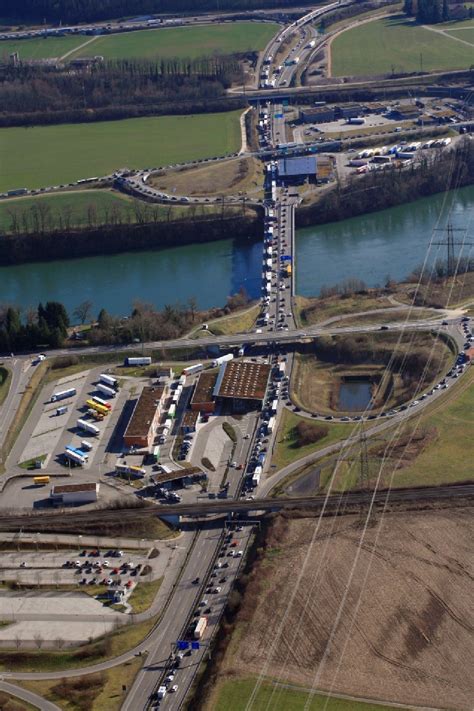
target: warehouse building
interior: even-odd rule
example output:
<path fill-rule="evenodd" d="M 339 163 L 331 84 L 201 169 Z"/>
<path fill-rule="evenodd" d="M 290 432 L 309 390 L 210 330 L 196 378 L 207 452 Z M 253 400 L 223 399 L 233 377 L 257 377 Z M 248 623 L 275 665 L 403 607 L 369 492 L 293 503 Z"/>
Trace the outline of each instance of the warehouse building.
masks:
<path fill-rule="evenodd" d="M 321 123 L 330 122 L 334 120 L 335 115 L 335 111 L 334 107 L 324 106 L 320 107 L 305 109 L 300 110 L 300 117 L 303 122 L 308 123 Z"/>
<path fill-rule="evenodd" d="M 270 365 L 245 361 L 228 361 L 221 366 L 213 393 L 217 403 L 230 407 L 231 411 L 239 412 L 261 408 L 266 392 L 271 369 Z"/>
<path fill-rule="evenodd" d="M 199 412 L 210 413 L 214 412 L 215 406 L 215 402 L 213 397 L 213 393 L 216 383 L 217 377 L 217 373 L 202 372 L 200 375 L 193 394 L 190 405 L 192 411 Z"/>
<path fill-rule="evenodd" d="M 140 396 L 135 405 L 132 415 L 125 432 L 124 437 L 124 443 L 126 447 L 152 448 L 154 441 L 155 431 L 158 425 L 162 409 L 165 392 L 165 388 L 161 386 L 149 386 L 144 388 Z"/>
<path fill-rule="evenodd" d="M 365 109 L 362 105 L 353 103 L 341 106 L 337 106 L 335 112 L 335 118 L 345 118 L 343 119 L 355 118 L 364 115 Z"/>
<path fill-rule="evenodd" d="M 79 505 L 97 502 L 98 498 L 100 485 L 99 483 L 81 483 L 79 484 L 73 484 L 53 486 L 50 492 L 50 499 L 54 505 Z"/>
<path fill-rule="evenodd" d="M 282 158 L 278 162 L 278 176 L 280 180 L 286 184 L 293 185 L 303 184 L 307 179 L 310 182 L 316 182 L 317 178 L 317 159 L 315 155 L 307 156 Z"/>

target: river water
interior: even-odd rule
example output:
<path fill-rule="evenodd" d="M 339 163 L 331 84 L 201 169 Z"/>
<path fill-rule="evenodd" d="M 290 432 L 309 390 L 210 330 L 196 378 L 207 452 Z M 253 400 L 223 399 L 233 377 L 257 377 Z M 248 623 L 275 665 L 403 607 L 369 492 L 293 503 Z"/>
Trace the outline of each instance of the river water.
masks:
<path fill-rule="evenodd" d="M 244 244 L 225 239 L 221 241 L 173 248 L 5 267 L 0 267 L 0 303 L 12 303 L 26 308 L 47 300 L 61 301 L 70 312 L 82 301 L 90 298 L 97 313 L 103 307 L 113 314 L 127 315 L 135 299 L 150 302 L 160 308 L 167 304 L 185 303 L 190 297 L 196 297 L 199 307 L 223 306 L 227 296 L 244 286 L 252 298 L 260 295 L 262 250 L 262 243 Z M 336 223 L 299 230 L 296 239 L 296 280 L 297 293 L 305 296 L 318 295 L 322 285 L 331 285 L 351 276 L 361 279 L 371 286 L 383 283 L 388 275 L 396 279 L 403 278 L 424 259 L 432 234 L 436 235 L 435 241 L 445 237 L 442 233 L 432 233 L 435 227 L 445 227 L 448 217 L 454 226 L 469 226 L 469 214 L 474 204 L 474 185 L 445 196 L 437 195 L 402 206 Z M 445 251 L 432 246 L 429 257 L 445 256 Z M 458 238 L 462 239 L 462 233 L 456 233 Z"/>
<path fill-rule="evenodd" d="M 296 293 L 303 296 L 317 296 L 323 285 L 331 286 L 346 279 L 355 277 L 362 280 L 370 287 L 384 284 L 388 275 L 397 280 L 404 278 L 429 255 L 430 262 L 440 258 L 446 259 L 446 248 L 430 245 L 430 240 L 437 242 L 446 238 L 444 232 L 433 232 L 437 228 L 445 228 L 448 221 L 455 227 L 471 227 L 467 239 L 472 238 L 472 208 L 474 204 L 474 185 L 445 195 L 441 194 L 418 200 L 408 204 L 334 223 L 302 229 L 297 232 L 296 255 Z M 464 234 L 456 232 L 456 240 L 462 240 Z M 463 254 L 468 256 L 468 248 L 464 248 Z"/>

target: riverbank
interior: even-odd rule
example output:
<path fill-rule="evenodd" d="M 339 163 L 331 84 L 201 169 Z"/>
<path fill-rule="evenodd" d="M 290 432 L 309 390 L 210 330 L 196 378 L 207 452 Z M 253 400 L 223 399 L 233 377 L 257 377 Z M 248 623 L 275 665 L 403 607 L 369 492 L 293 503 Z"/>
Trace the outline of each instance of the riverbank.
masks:
<path fill-rule="evenodd" d="M 3 236 L 0 254 L 0 265 L 7 266 L 31 262 L 40 262 L 100 255 L 108 255 L 123 252 L 165 248 L 231 239 L 241 242 L 249 242 L 261 239 L 263 231 L 263 216 L 252 210 L 246 210 L 245 215 L 224 215 L 217 217 L 198 216 L 192 220 L 179 220 L 159 223 L 108 225 L 90 229 L 23 234 L 8 234 Z"/>
<path fill-rule="evenodd" d="M 413 202 L 421 198 L 456 189 L 474 184 L 474 141 L 466 135 L 453 150 L 436 153 L 426 157 L 418 164 L 397 169 L 372 171 L 362 176 L 351 176 L 347 182 L 336 189 L 326 191 L 314 202 L 301 205 L 296 212 L 296 227 L 300 228 L 340 221 L 350 218 Z"/>

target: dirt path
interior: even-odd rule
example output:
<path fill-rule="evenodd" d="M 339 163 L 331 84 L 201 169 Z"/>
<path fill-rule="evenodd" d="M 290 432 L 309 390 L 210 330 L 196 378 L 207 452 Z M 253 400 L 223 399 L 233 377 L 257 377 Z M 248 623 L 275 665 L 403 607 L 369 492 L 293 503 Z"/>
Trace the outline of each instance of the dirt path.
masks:
<path fill-rule="evenodd" d="M 240 117 L 241 139 L 241 148 L 238 154 L 244 154 L 249 152 L 249 148 L 247 140 L 246 127 L 245 117 L 250 110 L 250 106 L 242 113 Z"/>
<path fill-rule="evenodd" d="M 474 44 L 466 40 L 461 39 L 450 34 L 444 30 L 434 28 L 434 27 L 426 25 L 422 25 L 422 28 L 442 35 L 451 40 L 454 40 L 467 45 L 474 48 Z M 469 27 L 465 29 L 470 29 Z"/>
<path fill-rule="evenodd" d="M 80 45 L 71 50 L 59 58 L 60 62 L 64 60 L 73 54 L 74 54 L 80 50 L 84 47 L 90 44 L 98 39 L 99 35 L 95 35 Z"/>

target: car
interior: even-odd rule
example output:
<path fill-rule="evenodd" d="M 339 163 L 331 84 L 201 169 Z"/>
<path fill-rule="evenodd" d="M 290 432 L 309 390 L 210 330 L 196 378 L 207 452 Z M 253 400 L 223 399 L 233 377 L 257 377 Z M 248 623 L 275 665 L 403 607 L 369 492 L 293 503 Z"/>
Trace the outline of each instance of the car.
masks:
<path fill-rule="evenodd" d="M 196 585 L 199 584 L 200 580 L 200 577 L 199 576 L 197 577 L 196 578 L 192 580 L 192 584 Z"/>
<path fill-rule="evenodd" d="M 213 590 L 213 594 L 214 593 L 216 594 L 220 592 L 222 588 L 220 586 L 216 586 Z"/>
<path fill-rule="evenodd" d="M 173 681 L 175 674 L 172 670 L 167 676 L 165 679 L 166 682 L 171 683 L 169 682 Z"/>
<path fill-rule="evenodd" d="M 385 325 L 381 325 L 379 329 L 380 330 L 389 330 L 389 326 Z"/>
<path fill-rule="evenodd" d="M 206 607 L 208 604 L 208 600 L 204 599 L 200 601 L 199 606 L 202 607 Z"/>

